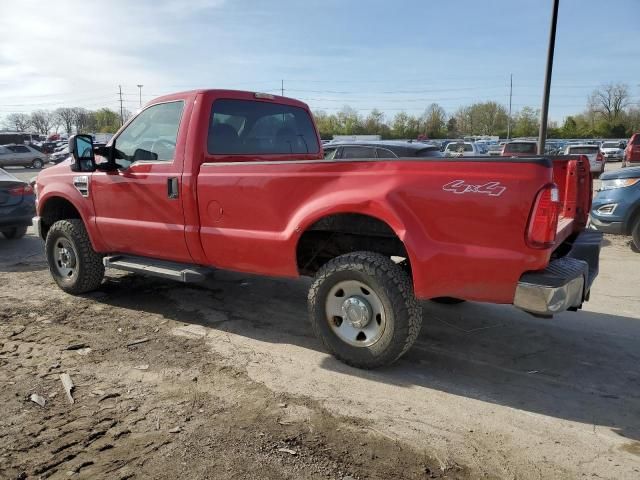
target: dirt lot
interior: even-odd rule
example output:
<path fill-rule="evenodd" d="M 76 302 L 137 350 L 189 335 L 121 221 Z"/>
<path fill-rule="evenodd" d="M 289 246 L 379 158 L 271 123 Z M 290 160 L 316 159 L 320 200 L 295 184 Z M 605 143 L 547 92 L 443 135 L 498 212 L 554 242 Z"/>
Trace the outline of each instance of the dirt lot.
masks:
<path fill-rule="evenodd" d="M 0 478 L 292 478 L 382 479 L 397 478 L 640 478 L 640 255 L 631 251 L 626 240 L 608 236 L 602 255 L 601 273 L 584 312 L 562 314 L 551 320 L 534 319 L 510 307 L 469 303 L 456 306 L 424 305 L 424 328 L 414 349 L 393 367 L 368 373 L 347 367 L 325 354 L 313 336 L 306 315 L 306 281 L 275 280 L 221 272 L 213 273 L 206 284 L 196 287 L 111 272 L 99 292 L 79 298 L 65 295 L 51 281 L 38 239 L 30 236 L 18 241 L 0 241 Z M 75 384 L 73 405 L 67 400 L 59 374 L 68 373 Z M 28 399 L 33 392 L 47 400 L 44 408 Z"/>

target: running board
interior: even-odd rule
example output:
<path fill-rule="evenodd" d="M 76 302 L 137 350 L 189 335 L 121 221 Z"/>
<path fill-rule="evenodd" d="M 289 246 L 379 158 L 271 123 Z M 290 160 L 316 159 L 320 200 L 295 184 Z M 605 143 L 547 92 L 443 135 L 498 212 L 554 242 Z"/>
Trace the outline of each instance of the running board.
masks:
<path fill-rule="evenodd" d="M 203 267 L 187 264 L 135 256 L 116 255 L 103 257 L 104 267 L 120 270 L 178 281 L 188 283 L 204 281 L 209 270 Z"/>

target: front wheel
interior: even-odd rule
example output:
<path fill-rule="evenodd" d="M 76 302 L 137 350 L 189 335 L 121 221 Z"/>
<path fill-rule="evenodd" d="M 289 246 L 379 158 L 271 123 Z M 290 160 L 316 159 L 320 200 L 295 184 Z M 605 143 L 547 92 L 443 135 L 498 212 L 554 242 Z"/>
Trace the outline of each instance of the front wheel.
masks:
<path fill-rule="evenodd" d="M 389 258 L 373 252 L 356 252 L 337 257 L 326 264 L 318 271 L 309 291 L 308 300 L 310 316 L 314 331 L 330 353 L 343 362 L 355 367 L 369 369 L 391 364 L 403 355 L 414 343 L 420 331 L 422 320 L 421 308 L 414 295 L 411 281 L 406 272 Z"/>
<path fill-rule="evenodd" d="M 632 245 L 634 248 L 636 252 L 640 252 L 640 217 L 636 219 L 631 231 L 632 241 Z"/>
<path fill-rule="evenodd" d="M 78 219 L 69 219 L 55 222 L 48 231 L 45 244 L 45 249 L 51 275 L 61 289 L 68 293 L 79 294 L 95 290 L 101 283 L 104 276 L 104 266 L 102 262 L 102 256 L 94 251 L 82 221 Z"/>
<path fill-rule="evenodd" d="M 14 239 L 18 239 L 23 238 L 27 231 L 27 226 L 23 226 L 21 227 L 16 227 L 9 229 L 3 230 L 2 233 L 5 238 L 10 240 Z"/>

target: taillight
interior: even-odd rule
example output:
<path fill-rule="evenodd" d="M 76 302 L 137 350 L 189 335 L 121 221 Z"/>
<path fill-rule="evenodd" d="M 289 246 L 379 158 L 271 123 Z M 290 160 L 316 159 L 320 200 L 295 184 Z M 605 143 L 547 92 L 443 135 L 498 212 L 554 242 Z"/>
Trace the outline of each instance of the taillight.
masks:
<path fill-rule="evenodd" d="M 8 192 L 10 196 L 19 196 L 28 195 L 33 193 L 33 188 L 29 185 L 20 185 L 9 189 Z"/>
<path fill-rule="evenodd" d="M 544 249 L 554 245 L 556 237 L 560 204 L 558 187 L 554 184 L 550 184 L 542 188 L 537 196 L 529 220 L 526 237 L 527 244 L 532 248 Z"/>
<path fill-rule="evenodd" d="M 597 162 L 602 162 L 603 160 L 603 156 L 601 152 L 598 152 L 596 159 Z"/>

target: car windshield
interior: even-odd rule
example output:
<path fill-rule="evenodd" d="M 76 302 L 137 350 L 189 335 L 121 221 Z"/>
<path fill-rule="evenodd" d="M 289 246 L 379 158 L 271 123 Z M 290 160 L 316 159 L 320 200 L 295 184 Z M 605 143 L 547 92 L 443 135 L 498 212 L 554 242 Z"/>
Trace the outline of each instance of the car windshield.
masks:
<path fill-rule="evenodd" d="M 570 149 L 570 153 L 573 154 L 583 154 L 587 155 L 597 153 L 598 149 L 600 148 L 596 146 L 592 147 L 587 146 L 583 147 L 571 147 Z"/>
<path fill-rule="evenodd" d="M 606 142 L 602 144 L 602 148 L 619 148 L 619 143 L 615 142 Z"/>
<path fill-rule="evenodd" d="M 473 150 L 473 146 L 469 143 L 449 143 L 447 146 L 447 150 L 450 151 L 461 152 L 459 151 L 472 152 Z"/>
<path fill-rule="evenodd" d="M 520 153 L 535 154 L 537 150 L 537 145 L 534 143 L 508 143 L 505 147 L 504 151 L 508 153 Z"/>

